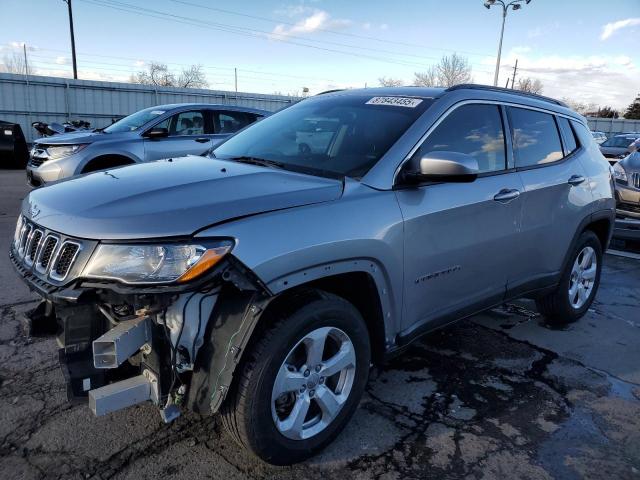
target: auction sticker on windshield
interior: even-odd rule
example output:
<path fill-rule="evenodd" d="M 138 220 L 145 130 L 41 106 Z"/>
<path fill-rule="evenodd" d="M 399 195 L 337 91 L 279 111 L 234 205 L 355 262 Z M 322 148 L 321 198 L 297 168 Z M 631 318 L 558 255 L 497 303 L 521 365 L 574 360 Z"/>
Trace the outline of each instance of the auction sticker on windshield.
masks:
<path fill-rule="evenodd" d="M 374 97 L 366 102 L 366 104 L 375 105 L 380 105 L 399 106 L 403 107 L 414 108 L 419 105 L 422 101 L 422 99 L 413 98 L 405 97 Z"/>

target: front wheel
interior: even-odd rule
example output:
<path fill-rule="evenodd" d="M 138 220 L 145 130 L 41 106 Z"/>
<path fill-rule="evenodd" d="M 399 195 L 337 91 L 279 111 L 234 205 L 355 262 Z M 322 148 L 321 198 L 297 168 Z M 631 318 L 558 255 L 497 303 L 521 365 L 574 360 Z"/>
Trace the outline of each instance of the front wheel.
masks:
<path fill-rule="evenodd" d="M 577 320 L 585 314 L 595 297 L 600 281 L 603 257 L 601 244 L 597 236 L 592 231 L 585 231 L 580 236 L 572 252 L 557 289 L 536 301 L 538 309 L 547 319 L 551 324 L 566 324 Z"/>
<path fill-rule="evenodd" d="M 358 310 L 346 300 L 326 292 L 316 291 L 309 294 L 302 305 L 289 311 L 274 312 L 276 319 L 261 335 L 260 339 L 247 354 L 237 383 L 223 407 L 223 422 L 236 441 L 267 462 L 279 465 L 296 463 L 311 456 L 328 444 L 339 434 L 356 409 L 367 381 L 371 355 L 368 330 Z"/>

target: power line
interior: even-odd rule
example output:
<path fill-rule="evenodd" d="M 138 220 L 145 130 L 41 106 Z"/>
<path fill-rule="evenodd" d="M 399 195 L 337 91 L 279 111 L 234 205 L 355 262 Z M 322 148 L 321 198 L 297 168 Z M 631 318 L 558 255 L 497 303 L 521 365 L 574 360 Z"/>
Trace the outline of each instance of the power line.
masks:
<path fill-rule="evenodd" d="M 416 44 L 389 40 L 376 37 L 345 32 L 322 28 L 318 28 L 317 31 L 348 37 L 356 38 L 403 46 L 408 46 L 423 49 L 428 48 L 428 49 L 452 52 L 487 57 L 493 57 L 493 55 L 484 53 L 464 51 Z M 239 12 L 186 1 L 182 0 L 168 0 L 176 3 L 229 14 L 273 23 L 277 23 L 292 26 L 297 26 L 297 24 L 280 19 L 276 20 L 265 17 L 258 16 Z"/>
<path fill-rule="evenodd" d="M 429 65 L 421 63 L 370 55 L 359 53 L 333 49 L 290 40 L 287 38 L 294 37 L 289 35 L 284 38 L 275 36 L 270 32 L 261 31 L 247 28 L 201 20 L 133 5 L 113 0 L 81 0 L 85 2 L 104 7 L 159 19 L 235 34 L 250 37 L 263 39 L 267 38 L 276 41 L 318 50 L 372 60 L 384 63 L 389 63 L 413 67 L 425 67 Z M 311 41 L 334 44 L 348 48 L 369 48 L 316 40 L 305 40 Z M 390 52 L 396 55 L 404 55 L 393 52 Z M 376 49 L 370 49 L 368 50 L 381 51 Z"/>

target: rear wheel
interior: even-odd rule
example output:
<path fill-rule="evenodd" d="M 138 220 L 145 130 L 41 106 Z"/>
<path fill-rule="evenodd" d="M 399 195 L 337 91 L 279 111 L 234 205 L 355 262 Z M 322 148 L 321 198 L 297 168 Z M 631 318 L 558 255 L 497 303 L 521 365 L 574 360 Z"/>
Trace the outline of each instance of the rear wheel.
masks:
<path fill-rule="evenodd" d="M 323 292 L 315 292 L 307 303 L 289 312 L 276 312 L 277 320 L 262 334 L 245 361 L 236 385 L 223 406 L 223 422 L 236 441 L 267 462 L 280 465 L 296 463 L 309 457 L 327 445 L 339 434 L 356 409 L 367 381 L 370 361 L 369 335 L 364 321 L 355 307 L 342 298 Z"/>
<path fill-rule="evenodd" d="M 584 315 L 593 301 L 599 285 L 602 266 L 602 248 L 598 238 L 592 231 L 584 231 L 578 240 L 556 290 L 536 301 L 538 309 L 547 319 L 550 323 L 559 324 L 566 324 L 577 320 Z"/>

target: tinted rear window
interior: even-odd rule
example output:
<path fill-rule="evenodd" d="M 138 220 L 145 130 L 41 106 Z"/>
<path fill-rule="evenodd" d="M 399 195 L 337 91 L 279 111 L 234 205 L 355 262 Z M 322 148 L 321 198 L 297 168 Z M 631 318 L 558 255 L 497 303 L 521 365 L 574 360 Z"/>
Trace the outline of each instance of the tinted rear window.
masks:
<path fill-rule="evenodd" d="M 563 158 L 563 153 L 558 130 L 553 115 L 532 110 L 509 107 L 509 114 L 516 167 L 527 167 L 554 162 Z"/>

